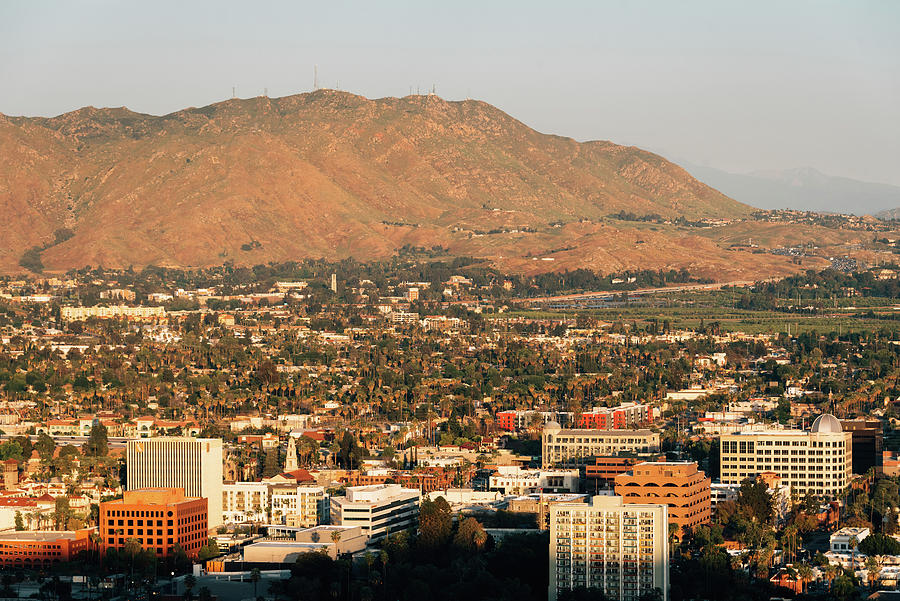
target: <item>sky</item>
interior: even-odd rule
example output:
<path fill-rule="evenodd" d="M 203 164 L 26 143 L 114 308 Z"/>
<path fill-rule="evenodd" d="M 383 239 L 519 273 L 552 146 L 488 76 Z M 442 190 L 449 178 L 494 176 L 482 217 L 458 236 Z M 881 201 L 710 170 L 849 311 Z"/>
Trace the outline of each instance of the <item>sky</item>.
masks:
<path fill-rule="evenodd" d="M 539 131 L 586 140 L 601 139 L 648 148 L 669 158 L 736 172 L 811 167 L 829 174 L 900 185 L 900 1 L 812 0 L 547 1 L 455 0 L 451 2 L 407 1 L 217 1 L 0 0 L 0 112 L 8 115 L 53 116 L 85 106 L 125 106 L 139 112 L 160 114 L 228 99 L 234 86 L 238 97 L 289 95 L 312 90 L 316 65 L 321 87 L 338 88 L 373 98 L 431 90 L 450 100 L 470 97 L 489 102 Z"/>

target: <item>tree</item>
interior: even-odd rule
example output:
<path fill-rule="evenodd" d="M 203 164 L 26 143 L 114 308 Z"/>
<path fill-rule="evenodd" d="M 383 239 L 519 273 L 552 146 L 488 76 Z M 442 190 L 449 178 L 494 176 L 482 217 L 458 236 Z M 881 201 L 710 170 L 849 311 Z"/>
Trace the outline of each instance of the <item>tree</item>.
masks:
<path fill-rule="evenodd" d="M 845 574 L 842 574 L 833 581 L 830 592 L 833 598 L 843 601 L 846 601 L 858 596 L 856 585 L 853 580 Z"/>
<path fill-rule="evenodd" d="M 44 266 L 41 259 L 41 249 L 36 246 L 25 251 L 19 261 L 19 265 L 35 273 L 42 273 Z"/>
<path fill-rule="evenodd" d="M 15 531 L 22 531 L 26 530 L 24 522 L 23 517 L 20 511 L 16 511 L 14 521 L 15 519 Z"/>
<path fill-rule="evenodd" d="M 96 422 L 91 428 L 88 442 L 85 447 L 85 455 L 96 457 L 108 456 L 108 439 L 106 426 Z"/>
<path fill-rule="evenodd" d="M 881 570 L 881 566 L 880 562 L 876 556 L 868 556 L 865 562 L 865 566 L 867 573 L 870 588 L 874 588 L 878 576 Z"/>
<path fill-rule="evenodd" d="M 250 578 L 253 584 L 254 590 L 254 597 L 257 597 L 257 589 L 258 583 L 261 577 L 261 573 L 258 567 L 251 570 Z"/>
<path fill-rule="evenodd" d="M 455 546 L 462 550 L 470 552 L 476 552 L 481 550 L 487 541 L 487 535 L 482 526 L 475 518 L 468 517 L 460 523 L 456 534 L 453 541 Z"/>
<path fill-rule="evenodd" d="M 192 591 L 197 582 L 196 577 L 192 574 L 188 574 L 184 579 L 185 592 L 184 597 L 186 599 L 191 599 L 193 594 Z"/>
<path fill-rule="evenodd" d="M 740 487 L 737 502 L 739 508 L 748 514 L 750 518 L 760 523 L 768 524 L 771 520 L 774 514 L 774 509 L 772 499 L 765 484 L 761 482 L 755 482 L 748 479 L 743 482 Z"/>
<path fill-rule="evenodd" d="M 201 548 L 198 553 L 198 559 L 201 561 L 205 561 L 221 554 L 218 545 L 214 539 L 208 539 L 207 544 L 202 547 Z"/>
<path fill-rule="evenodd" d="M 786 398 L 781 398 L 778 402 L 775 412 L 776 419 L 782 424 L 786 424 L 790 420 L 791 414 L 790 401 Z"/>
<path fill-rule="evenodd" d="M 868 556 L 887 555 L 896 555 L 900 554 L 900 542 L 890 536 L 878 533 L 868 536 L 858 543 L 858 551 Z"/>
<path fill-rule="evenodd" d="M 53 513 L 53 517 L 55 530 L 66 530 L 68 527 L 69 520 L 72 516 L 72 512 L 70 506 L 68 497 L 63 495 L 55 498 L 55 508 Z"/>
<path fill-rule="evenodd" d="M 797 567 L 797 573 L 801 581 L 801 588 L 805 591 L 807 582 L 812 579 L 813 573 L 812 567 L 806 562 L 801 562 Z"/>
<path fill-rule="evenodd" d="M 442 496 L 433 501 L 427 499 L 421 503 L 419 519 L 419 535 L 418 540 L 420 547 L 426 550 L 433 551 L 443 547 L 449 540 L 452 530 L 452 511 L 446 500 Z"/>

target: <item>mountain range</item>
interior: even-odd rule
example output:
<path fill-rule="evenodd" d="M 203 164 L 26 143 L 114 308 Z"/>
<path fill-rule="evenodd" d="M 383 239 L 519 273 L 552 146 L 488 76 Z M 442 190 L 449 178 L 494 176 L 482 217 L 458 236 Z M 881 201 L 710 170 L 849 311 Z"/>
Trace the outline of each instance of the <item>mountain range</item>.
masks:
<path fill-rule="evenodd" d="M 474 256 L 506 269 L 529 272 L 585 267 L 604 272 L 643 268 L 683 268 L 720 277 L 745 277 L 788 272 L 798 269 L 785 257 L 734 252 L 729 242 L 745 233 L 716 232 L 661 223 L 662 219 L 741 219 L 754 210 L 697 180 L 682 168 L 653 153 L 604 141 L 585 142 L 539 133 L 487 103 L 472 100 L 449 102 L 431 94 L 373 100 L 332 89 L 280 98 L 235 99 L 157 117 L 124 109 L 84 108 L 52 118 L 0 117 L 0 237 L 0 272 L 19 272 L 21 256 L 30 251 L 49 272 L 87 266 L 119 267 L 157 265 L 184 267 L 211 266 L 229 261 L 247 265 L 303 258 L 385 259 L 404 246 L 440 248 L 448 254 Z M 610 214 L 658 215 L 657 224 L 609 218 Z"/>
<path fill-rule="evenodd" d="M 693 176 L 737 200 L 764 209 L 792 209 L 806 211 L 875 215 L 882 211 L 900 207 L 900 187 L 887 184 L 867 182 L 844 177 L 829 176 L 809 167 L 780 170 L 758 171 L 745 174 L 738 174 L 682 161 L 677 161 Z"/>

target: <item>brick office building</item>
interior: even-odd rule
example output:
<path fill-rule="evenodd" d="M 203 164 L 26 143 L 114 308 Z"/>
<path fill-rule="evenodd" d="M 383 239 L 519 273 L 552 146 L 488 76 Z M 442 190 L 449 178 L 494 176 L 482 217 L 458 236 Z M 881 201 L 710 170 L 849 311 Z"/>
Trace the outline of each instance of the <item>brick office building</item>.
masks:
<path fill-rule="evenodd" d="M 176 545 L 181 547 L 189 557 L 195 557 L 208 540 L 208 504 L 206 498 L 186 497 L 182 488 L 149 488 L 124 492 L 124 499 L 100 503 L 100 534 L 103 541 L 104 552 L 108 548 L 123 549 L 130 538 L 138 541 L 143 549 L 153 551 L 159 556 L 166 556 L 173 552 Z"/>

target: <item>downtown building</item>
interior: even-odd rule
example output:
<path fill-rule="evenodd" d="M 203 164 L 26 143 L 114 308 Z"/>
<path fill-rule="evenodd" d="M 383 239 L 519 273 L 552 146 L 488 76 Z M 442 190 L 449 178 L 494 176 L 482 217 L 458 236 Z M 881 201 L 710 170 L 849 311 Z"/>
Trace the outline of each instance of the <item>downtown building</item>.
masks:
<path fill-rule="evenodd" d="M 764 472 L 771 472 L 780 477 L 782 484 L 790 487 L 792 491 L 801 497 L 809 495 L 831 498 L 839 497 L 850 482 L 852 461 L 851 433 L 843 430 L 840 422 L 831 414 L 820 415 L 814 422 L 810 430 L 782 430 L 774 429 L 721 435 L 720 440 L 720 479 L 723 484 L 739 484 L 747 479 L 753 479 Z"/>
<path fill-rule="evenodd" d="M 360 526 L 370 540 L 378 540 L 392 533 L 417 527 L 421 495 L 419 490 L 403 488 L 398 484 L 378 484 L 366 486 L 347 487 L 345 496 L 333 496 L 330 500 L 331 524 L 343 526 Z"/>
<path fill-rule="evenodd" d="M 178 546 L 190 557 L 196 557 L 203 546 L 207 544 L 209 533 L 207 499 L 198 497 L 186 497 L 183 488 L 149 488 L 125 491 L 122 499 L 101 502 L 99 508 L 100 535 L 104 551 L 108 549 L 123 550 L 130 540 L 137 541 L 144 550 L 150 551 L 161 557 L 171 555 Z"/>
<path fill-rule="evenodd" d="M 126 482 L 128 490 L 151 488 L 182 488 L 187 497 L 201 497 L 208 499 L 208 519 L 211 530 L 223 524 L 223 451 L 221 439 L 203 439 L 184 437 L 159 437 L 128 441 L 126 452 Z"/>
<path fill-rule="evenodd" d="M 696 462 L 645 462 L 637 464 L 629 471 L 615 477 L 615 494 L 621 496 L 626 505 L 635 504 L 662 503 L 667 506 L 669 523 L 678 526 L 678 536 L 684 535 L 684 528 L 692 529 L 699 525 L 710 523 L 711 515 L 711 480 L 704 472 L 699 470 Z"/>
<path fill-rule="evenodd" d="M 542 464 L 543 468 L 556 467 L 579 467 L 594 463 L 597 457 L 615 456 L 620 453 L 639 454 L 659 451 L 660 445 L 659 434 L 647 429 L 627 430 L 570 429 L 564 429 L 556 422 L 549 422 L 542 431 Z"/>
<path fill-rule="evenodd" d="M 668 511 L 664 504 L 624 504 L 622 497 L 598 495 L 591 498 L 590 502 L 557 503 L 550 506 L 549 601 L 555 601 L 562 591 L 583 587 L 601 589 L 606 597 L 613 601 L 636 601 L 643 595 L 659 589 L 663 601 L 668 601 L 669 577 L 668 534 Z"/>

